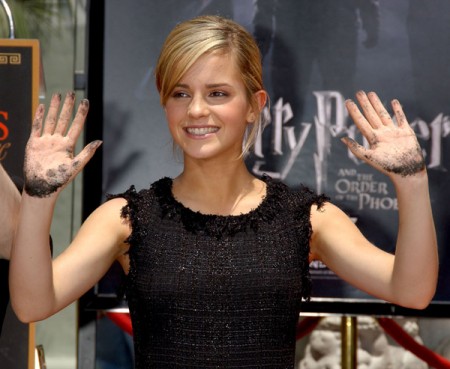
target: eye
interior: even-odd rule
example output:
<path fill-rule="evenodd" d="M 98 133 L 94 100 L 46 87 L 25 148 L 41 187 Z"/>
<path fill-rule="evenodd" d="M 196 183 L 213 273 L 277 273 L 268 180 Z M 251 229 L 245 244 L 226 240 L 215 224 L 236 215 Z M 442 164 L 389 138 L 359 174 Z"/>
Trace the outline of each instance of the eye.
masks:
<path fill-rule="evenodd" d="M 222 91 L 212 91 L 210 94 L 211 97 L 225 97 L 229 95 L 226 92 Z"/>
<path fill-rule="evenodd" d="M 174 98 L 185 98 L 190 96 L 185 92 L 183 91 L 178 91 L 176 90 L 170 95 Z"/>

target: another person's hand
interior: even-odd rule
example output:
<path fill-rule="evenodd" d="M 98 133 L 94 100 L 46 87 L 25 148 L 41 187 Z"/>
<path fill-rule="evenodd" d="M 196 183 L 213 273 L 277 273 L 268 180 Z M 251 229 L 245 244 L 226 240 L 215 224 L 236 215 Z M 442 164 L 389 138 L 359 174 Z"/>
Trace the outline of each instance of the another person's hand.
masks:
<path fill-rule="evenodd" d="M 83 127 L 89 108 L 88 100 L 82 100 L 72 123 L 72 114 L 75 102 L 75 94 L 72 92 L 67 94 L 59 116 L 58 115 L 61 99 L 59 94 L 52 95 L 49 109 L 44 123 L 45 106 L 41 104 L 37 110 L 33 122 L 30 137 L 25 150 L 24 172 L 25 180 L 25 191 L 28 195 L 36 197 L 46 197 L 58 192 L 74 178 L 82 169 L 94 154 L 96 150 L 100 145 L 102 141 L 94 141 L 85 146 L 78 155 L 74 156 L 75 145 Z"/>
<path fill-rule="evenodd" d="M 409 125 L 401 106 L 398 100 L 392 100 L 392 107 L 394 111 L 396 123 L 393 121 L 378 97 L 374 92 L 366 94 L 360 90 L 356 96 L 362 111 L 362 113 L 356 104 L 350 100 L 346 100 L 346 106 L 349 113 L 354 122 L 368 142 L 370 147 L 367 149 L 353 140 L 347 137 L 342 140 L 356 157 L 364 161 L 391 178 L 398 176 L 405 177 L 414 175 L 425 170 L 425 164 L 421 149 L 415 134 Z"/>

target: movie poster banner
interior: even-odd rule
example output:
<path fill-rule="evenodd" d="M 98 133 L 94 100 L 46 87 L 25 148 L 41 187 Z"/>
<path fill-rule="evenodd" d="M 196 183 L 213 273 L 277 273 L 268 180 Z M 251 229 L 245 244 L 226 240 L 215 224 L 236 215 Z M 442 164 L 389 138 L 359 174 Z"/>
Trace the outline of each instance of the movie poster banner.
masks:
<path fill-rule="evenodd" d="M 13 39 L 0 39 L 0 162 L 10 176 L 21 181 L 23 174 L 23 164 L 25 148 L 30 132 L 30 125 L 39 100 L 39 91 L 41 74 L 39 40 Z M 4 321 L 0 321 L 0 345 L 0 360 L 2 369 L 34 368 L 34 324 L 24 324 L 19 321 L 12 310 L 9 303 L 8 282 L 8 261 L 0 259 L 0 320 L 6 313 Z"/>
<path fill-rule="evenodd" d="M 164 176 L 176 176 L 182 166 L 173 154 L 171 141 L 154 83 L 153 69 L 165 36 L 177 22 L 201 14 L 218 14 L 233 18 L 250 30 L 259 43 L 263 57 L 265 83 L 270 95 L 270 105 L 264 110 L 268 123 L 247 161 L 249 169 L 257 175 L 267 174 L 294 187 L 304 184 L 319 193 L 325 193 L 352 218 L 368 239 L 389 252 L 394 252 L 398 213 L 396 194 L 388 178 L 355 158 L 340 140 L 347 135 L 362 144 L 367 144 L 349 117 L 344 105 L 346 99 L 353 98 L 357 90 L 376 91 L 391 112 L 390 101 L 395 98 L 400 101 L 423 149 L 430 179 L 430 190 L 438 237 L 441 268 L 435 302 L 450 302 L 450 195 L 450 90 L 450 2 L 446 0 L 421 1 L 417 0 L 332 0 L 328 1 L 278 0 L 153 1 L 135 0 L 132 7 L 127 2 L 112 0 L 105 2 L 105 40 L 103 80 L 104 151 L 103 160 L 103 193 L 119 193 L 133 184 L 139 189 Z M 371 299 L 368 295 L 348 285 L 321 263 L 311 263 L 314 297 Z"/>

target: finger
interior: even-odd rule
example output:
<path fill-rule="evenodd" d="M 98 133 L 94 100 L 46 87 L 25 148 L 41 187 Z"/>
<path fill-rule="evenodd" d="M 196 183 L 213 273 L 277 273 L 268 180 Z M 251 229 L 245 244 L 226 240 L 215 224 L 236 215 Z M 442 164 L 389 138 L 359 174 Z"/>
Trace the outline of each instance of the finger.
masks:
<path fill-rule="evenodd" d="M 372 104 L 368 97 L 364 91 L 358 91 L 356 95 L 356 97 L 360 105 L 366 119 L 373 128 L 379 128 L 383 126 L 383 124 L 380 118 L 372 105 Z"/>
<path fill-rule="evenodd" d="M 84 125 L 89 109 L 89 102 L 87 99 L 83 99 L 80 103 L 78 107 L 77 112 L 70 128 L 67 134 L 67 135 L 71 141 L 71 142 L 75 143 L 77 140 L 79 136 L 82 131 Z"/>
<path fill-rule="evenodd" d="M 383 125 L 388 126 L 393 125 L 393 122 L 390 115 L 384 106 L 375 92 L 369 92 L 367 95 L 370 102 L 373 108 L 381 121 Z"/>
<path fill-rule="evenodd" d="M 47 116 L 45 120 L 43 132 L 45 134 L 53 134 L 56 125 L 59 108 L 61 99 L 61 95 L 59 94 L 54 94 L 51 99 L 50 104 L 48 111 Z"/>
<path fill-rule="evenodd" d="M 383 168 L 375 161 L 371 155 L 371 151 L 366 149 L 365 147 L 359 144 L 355 141 L 352 139 L 348 137 L 344 137 L 340 139 L 356 157 L 362 161 L 370 165 L 376 169 L 384 173 L 385 172 Z"/>
<path fill-rule="evenodd" d="M 41 103 L 36 110 L 31 129 L 30 137 L 39 137 L 41 136 L 42 126 L 43 119 L 45 111 L 45 106 Z"/>
<path fill-rule="evenodd" d="M 341 140 L 355 156 L 361 160 L 362 160 L 366 161 L 367 158 L 365 154 L 367 150 L 366 148 L 359 144 L 354 140 L 349 137 L 342 137 Z"/>
<path fill-rule="evenodd" d="M 93 156 L 95 153 L 98 147 L 102 144 L 102 140 L 96 140 L 85 146 L 83 150 L 75 157 L 72 164 L 74 173 L 72 177 L 73 177 L 78 173 L 80 172 Z"/>
<path fill-rule="evenodd" d="M 67 92 L 60 115 L 55 128 L 54 133 L 64 135 L 66 132 L 70 124 L 72 116 L 74 104 L 75 104 L 75 92 Z"/>
<path fill-rule="evenodd" d="M 363 136 L 367 139 L 370 144 L 376 144 L 376 137 L 373 131 L 373 129 L 359 109 L 355 102 L 351 100 L 346 100 L 345 105 L 351 117 L 355 124 L 358 128 Z"/>
<path fill-rule="evenodd" d="M 408 126 L 409 128 L 409 124 L 401 106 L 400 102 L 396 99 L 394 99 L 391 103 L 396 119 L 398 127 L 402 128 Z"/>

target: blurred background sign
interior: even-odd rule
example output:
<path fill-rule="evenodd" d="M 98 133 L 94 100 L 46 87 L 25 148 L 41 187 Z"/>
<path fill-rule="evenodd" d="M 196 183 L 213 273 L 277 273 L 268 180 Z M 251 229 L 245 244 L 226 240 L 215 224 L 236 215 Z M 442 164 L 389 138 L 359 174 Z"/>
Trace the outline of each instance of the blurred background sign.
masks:
<path fill-rule="evenodd" d="M 21 179 L 23 171 L 23 163 L 25 146 L 30 132 L 30 124 L 39 100 L 39 94 L 42 78 L 39 44 L 38 40 L 18 39 L 0 39 L 0 159 L 3 166 L 11 177 Z M 2 369 L 17 369 L 34 368 L 34 324 L 24 324 L 19 321 L 10 307 L 8 289 L 8 262 L 0 259 L 0 319 L 2 319 L 4 310 L 6 311 L 0 336 L 0 365 Z"/>

